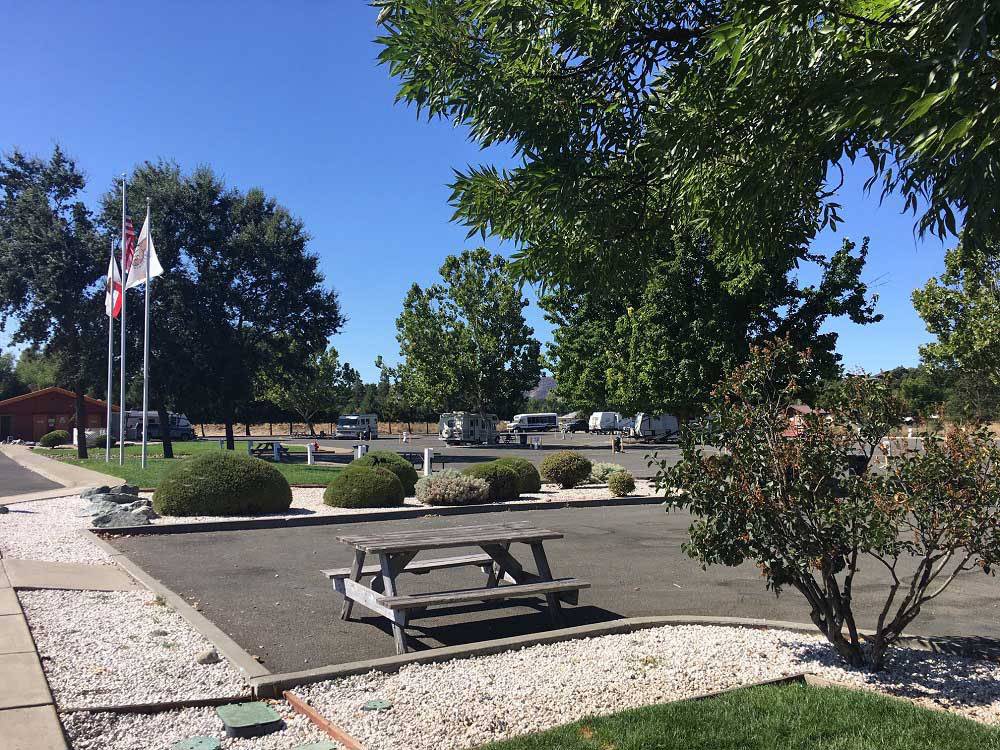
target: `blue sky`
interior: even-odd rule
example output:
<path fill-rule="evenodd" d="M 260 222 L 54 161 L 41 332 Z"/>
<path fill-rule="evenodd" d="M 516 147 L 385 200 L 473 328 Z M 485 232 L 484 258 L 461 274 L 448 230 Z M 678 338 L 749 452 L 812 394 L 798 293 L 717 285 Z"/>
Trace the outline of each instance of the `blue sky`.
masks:
<path fill-rule="evenodd" d="M 444 256 L 478 243 L 449 221 L 448 188 L 453 169 L 490 159 L 448 123 L 418 120 L 414 110 L 394 104 L 395 84 L 376 62 L 374 10 L 359 0 L 315 0 L 282 4 L 255 2 L 90 3 L 5 0 L 0 51 L 7 67 L 0 81 L 0 147 L 47 153 L 57 141 L 78 160 L 90 180 L 90 197 L 96 199 L 117 175 L 146 159 L 172 158 L 188 169 L 205 162 L 239 188 L 262 187 L 304 220 L 328 281 L 337 289 L 349 322 L 331 343 L 367 378 L 375 377 L 374 358 L 381 353 L 391 360 L 397 355 L 394 321 L 410 283 L 431 283 Z M 885 322 L 867 328 L 836 321 L 845 365 L 875 370 L 917 362 L 917 346 L 928 338 L 908 299 L 911 291 L 942 269 L 941 243 L 915 241 L 911 217 L 900 215 L 896 200 L 879 207 L 876 198 L 861 194 L 862 172 L 850 173 L 841 198 L 848 219 L 839 234 L 873 237 L 867 279 L 879 295 Z M 528 316 L 544 341 L 550 331 L 534 306 Z M 841 238 L 824 234 L 817 249 L 836 250 Z"/>

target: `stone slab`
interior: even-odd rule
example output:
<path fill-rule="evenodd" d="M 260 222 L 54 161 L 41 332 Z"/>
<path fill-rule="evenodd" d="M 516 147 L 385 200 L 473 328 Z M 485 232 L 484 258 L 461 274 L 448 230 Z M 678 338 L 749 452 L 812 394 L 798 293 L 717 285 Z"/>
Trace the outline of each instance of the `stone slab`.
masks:
<path fill-rule="evenodd" d="M 65 563 L 5 558 L 2 563 L 12 587 L 16 589 L 40 589 L 114 591 L 139 590 L 143 588 L 130 576 L 115 566 L 74 563 Z"/>
<path fill-rule="evenodd" d="M 35 648 L 31 634 L 24 616 L 20 613 L 14 614 L 0 615 L 0 654 L 9 654 L 27 652 L 33 652 Z"/>
<path fill-rule="evenodd" d="M 37 654 L 32 651 L 27 653 L 0 654 L 0 709 L 47 705 L 52 704 L 52 698 Z"/>
<path fill-rule="evenodd" d="M 0 711 L 0 736 L 4 750 L 68 750 L 69 747 L 64 736 L 56 711 L 52 705 L 9 709 Z"/>
<path fill-rule="evenodd" d="M 0 616 L 5 615 L 16 615 L 21 614 L 21 609 L 16 594 L 12 588 L 0 588 Z M 3 567 L 0 567 L 1 572 Z"/>

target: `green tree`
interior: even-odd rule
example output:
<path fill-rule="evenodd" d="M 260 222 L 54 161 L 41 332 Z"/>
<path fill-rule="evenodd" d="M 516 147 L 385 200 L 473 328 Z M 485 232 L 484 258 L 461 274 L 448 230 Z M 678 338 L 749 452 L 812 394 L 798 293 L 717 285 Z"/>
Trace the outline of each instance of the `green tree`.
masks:
<path fill-rule="evenodd" d="M 30 346 L 21 351 L 16 363 L 16 376 L 30 391 L 58 385 L 59 381 L 59 367 L 56 356 L 52 354 L 45 354 L 36 347 Z"/>
<path fill-rule="evenodd" d="M 17 372 L 15 359 L 13 353 L 9 352 L 2 352 L 0 355 L 0 400 L 4 400 L 11 397 L 27 392 L 27 388 L 20 379 Z"/>
<path fill-rule="evenodd" d="M 402 312 L 396 322 L 402 362 L 398 368 L 404 399 L 422 411 L 463 409 L 509 416 L 524 399 L 525 392 L 536 385 L 540 372 L 540 345 L 524 318 L 523 310 L 528 304 L 505 259 L 482 248 L 447 257 L 440 270 L 442 282 L 423 289 L 415 283 L 406 295 Z"/>
<path fill-rule="evenodd" d="M 76 396 L 74 425 L 82 432 L 86 427 L 84 397 L 89 387 L 103 379 L 106 350 L 103 278 L 107 270 L 108 245 L 102 241 L 89 211 L 81 199 L 86 180 L 74 163 L 57 145 L 48 159 L 28 156 L 17 150 L 0 159 L 0 329 L 14 319 L 13 344 L 24 343 L 40 348 L 54 365 L 59 383 L 72 389 Z M 78 457 L 87 458 L 86 440 L 78 440 Z"/>
<path fill-rule="evenodd" d="M 272 371 L 263 374 L 264 392 L 266 399 L 283 411 L 295 413 L 307 425 L 311 436 L 315 434 L 313 423 L 318 415 L 336 413 L 349 397 L 350 389 L 357 373 L 349 364 L 340 362 L 338 352 L 332 347 L 307 357 L 304 365 L 299 364 L 302 358 L 298 356 L 292 357 L 297 366 L 290 370 Z M 296 345 L 290 342 L 289 349 L 293 349 Z"/>

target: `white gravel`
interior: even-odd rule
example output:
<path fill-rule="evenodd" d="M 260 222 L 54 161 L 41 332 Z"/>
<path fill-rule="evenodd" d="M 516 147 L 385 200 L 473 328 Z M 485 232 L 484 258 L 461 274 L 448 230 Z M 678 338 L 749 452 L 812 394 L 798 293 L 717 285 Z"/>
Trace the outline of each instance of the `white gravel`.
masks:
<path fill-rule="evenodd" d="M 304 744 L 330 739 L 302 716 L 294 713 L 285 702 L 272 702 L 272 706 L 282 715 L 286 723 L 285 729 L 263 737 L 242 739 L 226 738 L 214 708 L 192 708 L 150 715 L 101 713 L 97 714 L 74 713 L 62 715 L 63 724 L 75 750 L 168 750 L 174 743 L 192 736 L 207 736 L 217 738 L 225 750 L 283 750 Z"/>
<path fill-rule="evenodd" d="M 66 497 L 18 503 L 9 506 L 10 513 L 0 515 L 0 549 L 5 557 L 40 560 L 54 562 L 111 563 L 110 556 L 79 533 L 79 529 L 89 526 L 89 519 L 76 516 L 87 504 L 76 495 Z"/>
<path fill-rule="evenodd" d="M 943 708 L 986 722 L 1000 723 L 1000 664 L 907 650 L 896 652 L 889 669 L 876 675 L 845 669 L 819 637 L 788 632 L 719 627 L 677 626 L 527 648 L 501 654 L 436 664 L 410 666 L 393 675 L 375 672 L 295 689 L 325 716 L 342 727 L 371 750 L 455 750 L 554 727 L 590 715 L 602 715 L 801 672 L 815 672 L 830 679 L 907 698 L 927 706 Z M 389 700 L 394 706 L 388 711 L 365 712 L 360 707 L 371 699 Z"/>
<path fill-rule="evenodd" d="M 246 680 L 224 658 L 217 664 L 199 665 L 195 660 L 197 654 L 212 647 L 180 615 L 147 592 L 20 591 L 19 596 L 57 703 L 61 707 L 117 705 L 241 695 L 247 692 Z"/>

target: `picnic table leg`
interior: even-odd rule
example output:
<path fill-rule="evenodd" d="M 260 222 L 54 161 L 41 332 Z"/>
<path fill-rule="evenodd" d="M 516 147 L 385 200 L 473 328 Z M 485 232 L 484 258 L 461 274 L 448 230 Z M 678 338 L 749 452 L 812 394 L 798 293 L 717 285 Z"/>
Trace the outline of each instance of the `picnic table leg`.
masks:
<path fill-rule="evenodd" d="M 530 545 L 538 572 L 539 577 L 545 581 L 552 581 L 552 575 L 543 546 L 541 542 L 535 542 Z M 560 605 L 560 600 L 558 595 L 554 593 L 546 594 L 550 618 L 554 626 L 558 627 L 564 625 L 564 620 Z"/>
<path fill-rule="evenodd" d="M 390 597 L 398 595 L 395 579 L 397 571 L 394 563 L 399 562 L 394 560 L 392 555 L 380 552 L 381 579 L 385 594 Z M 401 625 L 393 621 L 392 626 L 393 633 L 397 654 L 401 655 L 407 653 L 407 637 L 405 631 Z M 404 560 L 401 566 L 405 566 L 408 560 Z M 412 555 L 408 556 L 412 559 Z"/>
<path fill-rule="evenodd" d="M 364 550 L 355 550 L 355 559 L 352 566 L 350 578 L 356 582 L 360 582 L 361 574 L 366 554 Z M 345 592 L 345 598 L 342 606 L 341 615 L 341 620 L 349 620 L 353 608 L 354 600 L 348 597 Z"/>

